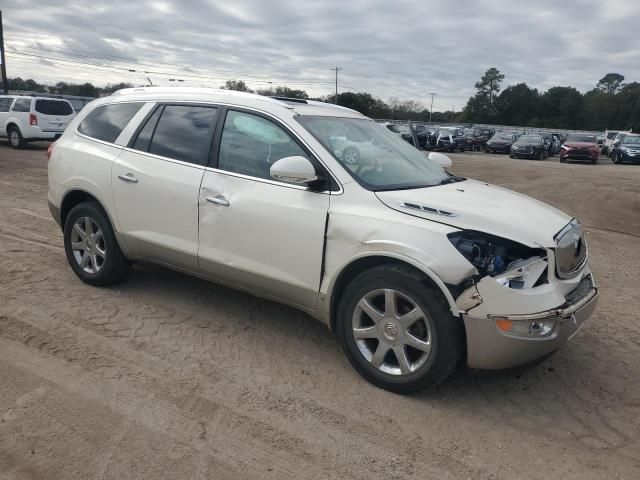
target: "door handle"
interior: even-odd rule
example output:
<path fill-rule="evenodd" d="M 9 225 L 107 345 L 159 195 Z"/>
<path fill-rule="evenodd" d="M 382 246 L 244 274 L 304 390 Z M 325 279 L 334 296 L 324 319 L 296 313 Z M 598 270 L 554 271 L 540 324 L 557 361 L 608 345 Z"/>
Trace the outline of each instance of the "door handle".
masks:
<path fill-rule="evenodd" d="M 118 175 L 118 178 L 123 181 L 131 183 L 138 183 L 138 179 L 131 173 L 127 173 L 126 175 Z"/>
<path fill-rule="evenodd" d="M 230 203 L 225 197 L 221 195 L 216 195 L 218 196 L 207 196 L 206 199 L 208 202 L 223 206 L 228 206 L 231 204 Z"/>

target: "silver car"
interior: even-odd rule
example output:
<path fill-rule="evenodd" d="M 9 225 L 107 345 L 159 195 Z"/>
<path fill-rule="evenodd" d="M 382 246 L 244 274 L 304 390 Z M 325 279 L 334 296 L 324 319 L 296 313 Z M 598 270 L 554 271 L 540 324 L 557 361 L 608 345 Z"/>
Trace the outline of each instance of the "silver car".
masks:
<path fill-rule="evenodd" d="M 409 392 L 439 384 L 461 363 L 480 369 L 498 369 L 529 362 L 560 348 L 578 330 L 595 308 L 598 292 L 588 264 L 588 247 L 579 221 L 532 198 L 481 182 L 453 175 L 384 127 L 352 110 L 320 102 L 276 99 L 224 90 L 152 87 L 123 90 L 87 105 L 50 150 L 48 199 L 52 215 L 62 227 L 68 263 L 81 280 L 97 287 L 122 281 L 133 261 L 152 262 L 293 306 L 317 318 L 334 331 L 352 365 L 369 381 L 392 392 Z M 345 147 L 366 146 L 366 154 L 345 156 Z"/>

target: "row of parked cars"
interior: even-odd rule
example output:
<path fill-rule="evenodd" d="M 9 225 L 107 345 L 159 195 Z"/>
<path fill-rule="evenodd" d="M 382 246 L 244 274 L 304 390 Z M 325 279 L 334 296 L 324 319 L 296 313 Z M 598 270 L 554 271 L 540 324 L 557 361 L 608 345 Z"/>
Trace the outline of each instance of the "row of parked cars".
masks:
<path fill-rule="evenodd" d="M 448 126 L 444 127 L 412 123 L 404 124 L 385 123 L 387 128 L 400 135 L 403 139 L 422 150 L 456 152 L 463 152 L 467 150 L 509 154 L 511 158 L 545 159 L 559 154 L 560 162 L 578 161 L 596 164 L 601 153 L 607 155 L 615 163 L 629 162 L 640 163 L 640 135 L 633 134 L 629 131 L 606 131 L 600 136 L 587 133 L 574 133 L 568 134 L 551 132 L 529 133 L 523 131 L 509 130 L 496 131 L 486 127 L 466 127 Z"/>

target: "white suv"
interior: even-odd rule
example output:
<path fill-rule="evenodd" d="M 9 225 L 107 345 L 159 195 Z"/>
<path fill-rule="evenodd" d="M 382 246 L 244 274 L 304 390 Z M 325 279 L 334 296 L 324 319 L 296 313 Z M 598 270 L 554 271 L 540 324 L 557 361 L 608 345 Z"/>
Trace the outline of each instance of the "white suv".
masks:
<path fill-rule="evenodd" d="M 75 116 L 73 108 L 68 100 L 55 98 L 11 95 L 7 96 L 0 95 L 0 136 L 8 138 L 12 148 L 23 148 L 28 141 L 47 140 L 54 140 L 61 136 L 67 126 Z"/>
<path fill-rule="evenodd" d="M 587 246 L 579 222 L 559 211 L 525 196 L 481 182 L 451 175 L 383 126 L 350 109 L 312 101 L 276 99 L 224 90 L 150 87 L 123 90 L 87 105 L 50 151 L 48 199 L 52 215 L 62 227 L 68 263 L 80 279 L 92 285 L 108 285 L 123 279 L 132 260 L 153 262 L 300 308 L 328 325 L 336 333 L 351 363 L 368 381 L 395 392 L 408 392 L 439 383 L 461 362 L 475 368 L 496 369 L 526 363 L 557 350 L 579 328 L 595 308 L 598 293 L 587 260 Z M 368 145 L 367 155 L 344 158 L 336 141 Z"/>

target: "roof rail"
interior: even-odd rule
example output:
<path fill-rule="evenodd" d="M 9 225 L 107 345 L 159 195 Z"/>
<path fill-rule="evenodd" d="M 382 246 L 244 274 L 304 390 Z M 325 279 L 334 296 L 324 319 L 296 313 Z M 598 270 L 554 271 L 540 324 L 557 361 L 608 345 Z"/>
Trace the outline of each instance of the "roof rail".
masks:
<path fill-rule="evenodd" d="M 270 96 L 270 98 L 277 100 L 289 102 L 306 104 L 308 103 L 306 99 L 294 98 L 294 97 L 274 96 Z"/>

